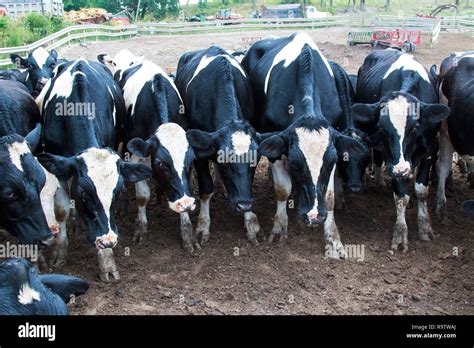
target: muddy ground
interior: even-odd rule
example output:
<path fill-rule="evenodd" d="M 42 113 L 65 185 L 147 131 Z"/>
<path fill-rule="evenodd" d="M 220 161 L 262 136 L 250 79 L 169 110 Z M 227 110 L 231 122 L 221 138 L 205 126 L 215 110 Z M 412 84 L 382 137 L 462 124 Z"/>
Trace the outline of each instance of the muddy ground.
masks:
<path fill-rule="evenodd" d="M 53 271 L 83 276 L 91 281 L 90 291 L 70 306 L 72 314 L 446 314 L 474 314 L 473 286 L 474 236 L 473 222 L 462 212 L 461 205 L 464 200 L 474 197 L 474 190 L 469 189 L 465 175 L 456 170 L 453 189 L 448 199 L 450 224 L 442 225 L 433 217 L 433 226 L 439 237 L 434 242 L 422 242 L 417 238 L 416 199 L 413 194 L 407 213 L 409 233 L 409 251 L 405 254 L 389 255 L 389 248 L 396 215 L 391 190 L 379 188 L 368 174 L 366 191 L 361 194 L 346 196 L 347 203 L 344 209 L 335 212 L 343 243 L 364 246 L 364 260 L 333 261 L 324 258 L 323 228 L 309 229 L 299 224 L 293 210 L 289 209 L 289 238 L 287 244 L 252 246 L 246 241 L 242 216 L 231 211 L 221 189 L 216 193 L 211 204 L 211 238 L 200 257 L 190 257 L 181 247 L 178 215 L 170 211 L 163 201 L 154 196 L 148 209 L 150 237 L 145 245 L 135 245 L 131 240 L 135 225 L 136 207 L 133 187 L 129 187 L 128 196 L 129 213 L 119 215 L 120 240 L 115 252 L 122 278 L 119 283 L 105 284 L 98 280 L 95 250 L 86 243 L 84 229 L 70 236 L 68 265 Z M 83 57 L 93 59 L 100 53 L 115 54 L 120 48 L 129 48 L 136 54 L 143 54 L 165 68 L 173 71 L 182 52 L 217 44 L 227 49 L 246 49 L 245 38 L 265 37 L 271 32 L 239 32 L 206 35 L 140 37 L 119 42 L 101 42 L 61 49 L 61 54 L 68 58 Z M 355 73 L 370 49 L 366 47 L 351 48 L 345 45 L 346 33 L 339 30 L 309 32 L 326 56 L 344 65 L 349 73 Z M 265 232 L 270 232 L 276 205 L 272 187 L 267 176 L 267 165 L 265 161 L 259 164 L 254 185 L 255 211 Z M 437 64 L 453 50 L 474 49 L 473 39 L 463 35 L 443 33 L 437 46 L 432 50 L 425 45 L 414 54 L 427 66 Z M 431 188 L 430 207 L 434 206 L 434 188 Z M 279 31 L 272 34 L 283 35 L 290 32 Z M 191 219 L 196 223 L 197 213 Z"/>

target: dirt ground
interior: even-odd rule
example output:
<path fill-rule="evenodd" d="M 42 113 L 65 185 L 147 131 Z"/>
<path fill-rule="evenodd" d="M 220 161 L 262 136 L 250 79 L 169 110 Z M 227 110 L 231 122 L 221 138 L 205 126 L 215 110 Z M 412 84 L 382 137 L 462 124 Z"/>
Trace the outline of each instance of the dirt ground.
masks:
<path fill-rule="evenodd" d="M 154 196 L 148 208 L 150 238 L 144 246 L 132 243 L 132 233 L 135 226 L 136 206 L 133 187 L 129 187 L 128 196 L 129 213 L 119 215 L 118 222 L 121 233 L 115 252 L 122 279 L 119 283 L 106 284 L 98 280 L 95 250 L 86 243 L 84 230 L 70 236 L 68 265 L 53 271 L 82 276 L 92 281 L 90 291 L 70 306 L 72 314 L 385 314 L 474 314 L 473 286 L 474 244 L 473 221 L 462 212 L 461 205 L 464 200 L 474 197 L 474 190 L 469 189 L 465 175 L 456 170 L 453 189 L 448 196 L 449 224 L 441 225 L 432 212 L 433 226 L 439 237 L 433 242 L 422 242 L 417 238 L 416 199 L 413 194 L 407 213 L 409 233 L 409 252 L 390 255 L 388 251 L 396 214 L 391 191 L 376 186 L 372 177 L 367 176 L 367 190 L 361 194 L 346 196 L 347 203 L 344 209 L 336 211 L 336 219 L 343 243 L 364 246 L 364 260 L 333 261 L 324 258 L 323 228 L 309 229 L 298 223 L 294 210 L 289 209 L 289 238 L 287 244 L 252 246 L 246 241 L 242 216 L 231 210 L 221 190 L 216 193 L 211 204 L 211 238 L 200 257 L 191 257 L 182 250 L 179 229 L 179 217 Z M 181 53 L 217 44 L 227 49 L 239 50 L 247 47 L 242 38 L 259 38 L 270 34 L 285 35 L 291 32 L 244 32 L 204 35 L 142 37 L 119 42 L 100 42 L 61 49 L 61 54 L 68 58 L 83 57 L 93 59 L 100 53 L 114 54 L 123 48 L 129 48 L 136 54 L 143 54 L 165 68 L 174 69 Z M 349 73 L 356 73 L 370 47 L 351 48 L 345 45 L 346 33 L 338 30 L 325 31 L 308 31 L 326 56 L 344 65 Z M 266 234 L 271 230 L 276 205 L 272 186 L 267 177 L 267 161 L 261 161 L 254 184 L 255 210 Z M 427 66 L 437 64 L 453 50 L 474 49 L 474 41 L 466 35 L 442 33 L 439 44 L 432 50 L 425 46 L 414 54 Z M 430 204 L 433 208 L 435 188 L 431 188 Z M 197 219 L 197 208 L 192 217 L 194 224 Z"/>

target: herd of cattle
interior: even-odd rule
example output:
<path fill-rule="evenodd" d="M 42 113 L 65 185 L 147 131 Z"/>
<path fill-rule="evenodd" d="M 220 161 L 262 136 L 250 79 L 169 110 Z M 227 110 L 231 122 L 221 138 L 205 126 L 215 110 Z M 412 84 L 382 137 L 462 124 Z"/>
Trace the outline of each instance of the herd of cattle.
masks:
<path fill-rule="evenodd" d="M 348 75 L 340 65 L 325 58 L 310 37 L 301 32 L 287 37 L 270 37 L 257 42 L 246 52 L 230 53 L 217 46 L 182 54 L 175 76 L 170 76 L 154 63 L 123 49 L 114 57 L 104 54 L 98 56 L 98 61 L 59 59 L 57 52 L 38 49 L 25 58 L 12 55 L 12 60 L 22 68 L 3 72 L 0 86 L 0 226 L 26 244 L 39 244 L 51 265 L 61 265 L 66 261 L 68 244 L 66 223 L 71 213 L 78 214 L 87 228 L 87 240 L 98 249 L 100 279 L 120 278 L 112 250 L 119 238 L 113 206 L 123 192 L 125 181 L 134 183 L 138 207 L 137 227 L 133 237 L 136 242 L 146 241 L 148 223 L 146 210 L 150 197 L 150 177 L 160 193 L 166 196 L 170 209 L 179 214 L 183 248 L 192 255 L 198 253 L 210 237 L 210 202 L 214 189 L 214 176 L 222 182 L 231 206 L 243 214 L 247 239 L 257 246 L 260 227 L 253 205 L 252 187 L 256 166 L 243 158 L 266 156 L 270 162 L 277 206 L 272 230 L 266 241 L 285 240 L 288 235 L 287 201 L 294 187 L 298 215 L 308 226 L 323 225 L 327 254 L 331 258 L 346 258 L 334 214 L 335 201 L 340 199 L 344 189 L 353 192 L 362 192 L 367 168 L 373 161 L 376 181 L 383 183 L 383 162 L 392 181 L 396 218 L 391 246 L 393 252 L 408 249 L 408 232 L 405 211 L 410 198 L 408 184 L 413 177 L 417 201 L 418 233 L 421 240 L 431 240 L 434 236 L 427 202 L 429 185 L 437 182 L 436 213 L 446 218 L 445 182 L 452 169 L 452 155 L 455 150 L 468 165 L 470 185 L 474 185 L 474 51 L 453 53 L 443 61 L 438 75 L 435 66 L 428 70 L 412 56 L 393 49 L 372 51 L 366 58 L 357 75 Z M 54 291 L 67 303 L 68 295 L 84 293 L 89 284 L 81 279 L 61 276 L 38 276 L 35 269 L 19 258 L 0 263 L 0 278 L 15 291 L 0 287 L 0 313 L 26 313 L 18 308 L 18 302 L 29 308 L 41 298 L 56 298 Z M 200 210 L 195 229 L 188 214 L 197 206 L 192 194 L 191 169 L 197 176 Z M 465 211 L 474 217 L 474 200 L 464 203 Z M 45 313 L 36 307 L 28 313 Z M 215 176 L 211 174 L 210 163 L 217 171 Z M 15 273 L 15 281 L 6 282 Z"/>

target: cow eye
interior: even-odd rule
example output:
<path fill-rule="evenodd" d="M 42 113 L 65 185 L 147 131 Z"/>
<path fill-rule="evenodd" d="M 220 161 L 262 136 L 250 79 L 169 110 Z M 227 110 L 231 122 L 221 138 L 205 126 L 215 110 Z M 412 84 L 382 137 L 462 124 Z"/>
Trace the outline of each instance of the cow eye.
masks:
<path fill-rule="evenodd" d="M 17 198 L 17 197 L 16 193 L 10 190 L 8 190 L 4 192 L 6 198 L 10 200 L 16 200 Z"/>

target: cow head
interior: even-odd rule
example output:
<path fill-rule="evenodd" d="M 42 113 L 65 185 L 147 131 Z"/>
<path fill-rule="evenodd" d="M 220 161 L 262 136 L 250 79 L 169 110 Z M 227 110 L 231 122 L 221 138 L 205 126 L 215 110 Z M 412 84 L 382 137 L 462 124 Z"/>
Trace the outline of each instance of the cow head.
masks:
<path fill-rule="evenodd" d="M 419 101 L 416 97 L 404 92 L 392 92 L 384 97 L 378 102 L 374 104 L 353 104 L 352 110 L 355 121 L 363 127 L 369 125 L 373 132 L 372 137 L 374 143 L 379 142 L 383 144 L 384 158 L 390 175 L 394 177 L 405 178 L 412 174 L 412 170 L 426 153 L 434 141 L 440 122 L 449 115 L 449 108 L 441 104 L 427 104 Z"/>
<path fill-rule="evenodd" d="M 101 54 L 97 56 L 98 61 L 107 66 L 112 73 L 113 74 L 118 71 L 124 71 L 132 66 L 142 64 L 144 61 L 144 56 L 139 56 L 141 57 L 136 56 L 131 52 L 127 49 L 121 49 L 113 58 L 107 54 Z"/>
<path fill-rule="evenodd" d="M 217 131 L 211 133 L 199 130 L 187 130 L 187 136 L 188 140 L 194 150 L 195 155 L 199 159 L 210 159 L 216 163 L 218 172 L 228 194 L 230 200 L 231 206 L 239 211 L 246 212 L 251 210 L 253 202 L 252 193 L 252 184 L 258 159 L 257 151 L 258 143 L 257 135 L 254 129 L 246 122 L 233 120 Z"/>
<path fill-rule="evenodd" d="M 290 174 L 296 190 L 298 214 L 310 225 L 323 223 L 327 216 L 327 206 L 326 195 L 329 181 L 337 160 L 347 156 L 360 159 L 367 151 L 361 143 L 341 134 L 329 126 L 327 120 L 311 117 L 302 117 L 285 130 L 271 135 L 262 141 L 258 149 L 259 153 L 273 162 L 285 156 L 288 158 Z"/>
<path fill-rule="evenodd" d="M 111 150 L 105 149 L 89 148 L 77 156 L 65 157 L 48 154 L 41 154 L 37 157 L 46 169 L 57 176 L 59 180 L 64 181 L 71 179 L 71 195 L 78 211 L 88 230 L 88 241 L 95 244 L 98 249 L 111 248 L 117 244 L 118 232 L 113 213 L 113 205 L 117 192 L 122 191 L 124 180 L 134 182 L 143 180 L 151 176 L 151 171 L 146 165 L 125 162 Z"/>
<path fill-rule="evenodd" d="M 190 180 L 190 173 L 195 156 L 192 148 L 189 144 L 186 137 L 186 133 L 178 124 L 172 123 L 165 123 L 159 127 L 155 134 L 146 141 L 138 138 L 132 139 L 127 146 L 130 152 L 135 155 L 141 157 L 151 157 L 151 163 L 154 177 L 160 190 L 167 195 L 169 207 L 175 212 L 180 213 L 191 210 L 195 208 L 194 200 L 191 196 L 189 178 Z"/>
<path fill-rule="evenodd" d="M 40 197 L 40 192 L 44 186 L 46 178 L 41 166 L 32 154 L 29 145 L 34 148 L 39 141 L 41 129 L 40 125 L 25 138 L 15 134 L 6 136 L 0 138 L 0 181 L 0 225 L 6 230 L 18 238 L 22 244 L 39 244 L 45 246 L 51 245 L 53 241 L 53 235 L 48 227 L 47 221 L 43 212 Z"/>
<path fill-rule="evenodd" d="M 26 83 L 31 83 L 32 89 L 30 92 L 35 92 L 37 93 L 41 91 L 48 80 L 52 77 L 54 69 L 57 63 L 58 54 L 56 50 L 52 50 L 49 52 L 41 47 L 30 53 L 26 59 L 23 58 L 16 54 L 11 54 L 11 59 L 13 63 L 17 65 L 18 68 L 27 68 L 28 74 Z"/>
<path fill-rule="evenodd" d="M 77 296 L 85 293 L 89 287 L 89 282 L 77 277 L 54 274 L 46 275 L 39 275 L 36 268 L 28 261 L 22 258 L 12 258 L 0 262 L 0 315 L 64 315 L 69 313 L 66 304 L 70 299 L 72 295 Z"/>
<path fill-rule="evenodd" d="M 358 154 L 358 156 L 351 156 L 347 153 L 343 154 L 342 158 L 339 159 L 337 163 L 338 172 L 346 187 L 349 191 L 354 193 L 361 192 L 364 186 L 364 178 L 365 172 L 370 160 L 370 153 L 368 147 L 368 145 L 365 140 L 366 136 L 360 129 L 348 129 L 341 133 L 359 143 L 363 147 L 364 151 Z"/>

